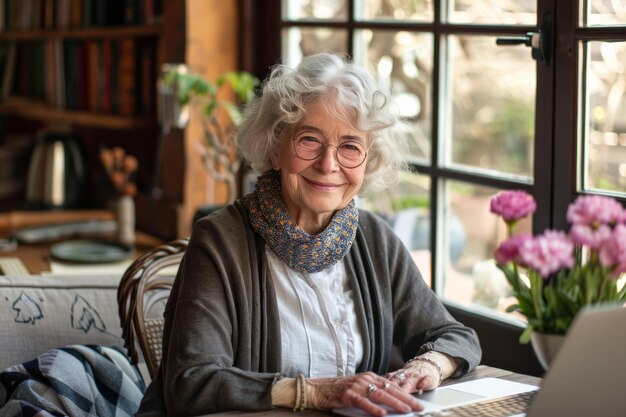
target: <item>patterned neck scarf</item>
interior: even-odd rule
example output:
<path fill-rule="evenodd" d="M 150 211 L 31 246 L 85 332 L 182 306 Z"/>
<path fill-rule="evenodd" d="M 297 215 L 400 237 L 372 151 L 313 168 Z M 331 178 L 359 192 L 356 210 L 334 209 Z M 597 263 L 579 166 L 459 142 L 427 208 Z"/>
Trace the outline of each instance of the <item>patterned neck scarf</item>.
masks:
<path fill-rule="evenodd" d="M 242 197 L 241 201 L 248 211 L 253 229 L 262 236 L 274 253 L 289 266 L 297 271 L 310 273 L 322 271 L 342 259 L 350 248 L 356 234 L 358 219 L 358 213 L 353 200 L 344 208 L 335 213 L 326 229 L 317 235 L 310 235 L 299 227 L 288 212 L 281 195 L 280 172 L 272 171 L 259 177 L 255 191 Z"/>

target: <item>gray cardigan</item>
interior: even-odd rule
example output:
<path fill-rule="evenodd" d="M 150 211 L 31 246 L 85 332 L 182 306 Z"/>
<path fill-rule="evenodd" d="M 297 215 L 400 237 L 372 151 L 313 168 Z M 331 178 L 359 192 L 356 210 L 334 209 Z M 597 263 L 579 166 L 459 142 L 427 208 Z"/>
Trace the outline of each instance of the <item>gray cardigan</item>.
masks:
<path fill-rule="evenodd" d="M 264 241 L 250 226 L 246 210 L 238 201 L 196 222 L 195 226 L 165 311 L 165 325 L 162 362 L 159 373 L 147 391 L 138 416 L 169 415 L 194 415 L 233 410 L 271 410 L 271 388 L 280 377 L 281 349 L 279 315 L 274 289 L 267 270 Z M 362 209 L 359 213 L 359 225 L 355 240 L 346 258 L 346 265 L 351 276 L 356 312 L 360 324 L 364 347 L 363 357 L 358 372 L 371 371 L 380 374 L 388 373 L 393 346 L 398 347 L 404 361 L 427 350 L 435 350 L 463 360 L 456 377 L 478 366 L 482 354 L 475 332 L 454 320 L 422 278 L 409 253 L 384 220 Z"/>

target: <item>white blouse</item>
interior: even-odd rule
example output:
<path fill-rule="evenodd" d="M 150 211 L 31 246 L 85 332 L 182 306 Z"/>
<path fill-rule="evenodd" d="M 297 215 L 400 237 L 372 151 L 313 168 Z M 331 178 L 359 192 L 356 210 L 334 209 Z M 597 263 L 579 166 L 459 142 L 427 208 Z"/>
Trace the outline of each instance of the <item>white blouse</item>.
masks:
<path fill-rule="evenodd" d="M 329 377 L 354 374 L 363 357 L 363 343 L 356 317 L 352 290 L 345 265 L 343 260 L 318 273 L 297 272 L 276 256 L 270 248 L 266 247 L 268 262 L 276 292 L 281 326 L 282 374 L 294 377 L 301 373 L 308 377 Z"/>

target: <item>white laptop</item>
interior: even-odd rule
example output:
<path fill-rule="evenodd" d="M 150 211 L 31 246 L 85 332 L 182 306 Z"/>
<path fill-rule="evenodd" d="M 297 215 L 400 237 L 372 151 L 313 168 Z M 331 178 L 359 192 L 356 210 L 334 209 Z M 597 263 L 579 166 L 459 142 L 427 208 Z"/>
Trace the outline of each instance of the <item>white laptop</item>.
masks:
<path fill-rule="evenodd" d="M 468 407 L 483 407 L 490 403 L 497 403 L 499 398 L 508 397 L 503 403 L 509 403 L 519 396 L 533 396 L 530 406 L 526 412 L 494 414 L 500 417 L 557 417 L 561 416 L 574 417 L 626 417 L 626 307 L 613 305 L 584 309 L 575 320 L 558 355 L 553 362 L 539 389 L 535 386 L 496 378 L 486 378 L 444 386 L 418 397 L 424 406 L 424 412 L 405 414 L 388 414 L 388 416 L 401 417 L 428 415 L 469 415 Z M 333 410 L 337 414 L 348 416 L 368 416 L 361 410 L 350 407 Z M 476 415 L 488 415 L 484 412 Z"/>

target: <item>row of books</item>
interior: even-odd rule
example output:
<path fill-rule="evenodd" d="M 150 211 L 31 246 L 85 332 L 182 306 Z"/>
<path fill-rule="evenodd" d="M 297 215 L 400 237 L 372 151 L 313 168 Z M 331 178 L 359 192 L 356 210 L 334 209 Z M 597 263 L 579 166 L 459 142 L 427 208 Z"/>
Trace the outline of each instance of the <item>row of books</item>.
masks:
<path fill-rule="evenodd" d="M 154 24 L 162 20 L 163 0 L 0 0 L 0 31 L 41 30 L 59 30 L 98 27 L 109 27 L 127 25 Z"/>
<path fill-rule="evenodd" d="M 0 75 L 2 97 L 19 96 L 41 101 L 54 108 L 126 116 L 151 116 L 155 114 L 156 68 L 156 45 L 152 39 L 127 38 L 96 40 L 54 40 L 4 43 L 0 45 Z"/>

